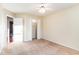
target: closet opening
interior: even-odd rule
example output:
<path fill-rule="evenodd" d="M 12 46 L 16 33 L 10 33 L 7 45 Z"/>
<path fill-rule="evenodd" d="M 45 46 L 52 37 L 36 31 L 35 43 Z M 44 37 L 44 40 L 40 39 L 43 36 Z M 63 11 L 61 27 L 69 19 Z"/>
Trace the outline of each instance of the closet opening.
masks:
<path fill-rule="evenodd" d="M 32 40 L 36 40 L 37 38 L 37 21 L 36 20 L 32 20 Z"/>
<path fill-rule="evenodd" d="M 13 41 L 13 18 L 8 16 L 7 17 L 7 25 L 8 29 L 7 27 L 8 33 L 8 43 L 12 43 Z"/>

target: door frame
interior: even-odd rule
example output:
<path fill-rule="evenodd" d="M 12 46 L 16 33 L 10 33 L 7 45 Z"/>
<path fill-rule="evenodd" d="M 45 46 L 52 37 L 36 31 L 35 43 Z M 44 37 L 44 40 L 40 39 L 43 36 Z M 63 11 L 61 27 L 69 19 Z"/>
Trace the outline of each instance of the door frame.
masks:
<path fill-rule="evenodd" d="M 40 39 L 41 39 L 41 20 L 39 19 L 35 19 L 37 23 L 36 22 L 37 26 L 36 25 L 37 29 L 37 32 L 36 37 L 37 35 L 37 40 Z M 33 20 L 33 19 L 32 18 L 32 20 Z M 32 22 L 32 21 L 31 20 L 31 22 Z M 32 32 L 32 29 L 31 30 Z"/>
<path fill-rule="evenodd" d="M 7 38 L 6 36 L 7 41 L 7 45 L 9 43 L 8 36 L 8 21 L 7 17 L 9 17 L 13 18 L 13 21 L 15 17 L 14 17 L 11 15 L 6 15 L 6 19 L 7 27 L 6 31 L 7 33 L 6 32 Z"/>

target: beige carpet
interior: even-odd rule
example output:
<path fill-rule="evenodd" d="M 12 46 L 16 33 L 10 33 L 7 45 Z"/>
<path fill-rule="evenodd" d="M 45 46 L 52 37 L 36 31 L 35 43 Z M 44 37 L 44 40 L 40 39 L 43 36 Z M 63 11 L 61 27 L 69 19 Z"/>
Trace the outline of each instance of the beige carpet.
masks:
<path fill-rule="evenodd" d="M 19 43 L 13 43 L 8 45 L 8 47 L 3 48 L 2 53 L 1 51 L 1 55 L 72 55 L 79 54 L 79 51 L 78 51 L 65 47 L 62 46 L 51 42 L 46 40 L 40 39 L 42 40 L 35 40 L 22 43 L 21 42 Z"/>

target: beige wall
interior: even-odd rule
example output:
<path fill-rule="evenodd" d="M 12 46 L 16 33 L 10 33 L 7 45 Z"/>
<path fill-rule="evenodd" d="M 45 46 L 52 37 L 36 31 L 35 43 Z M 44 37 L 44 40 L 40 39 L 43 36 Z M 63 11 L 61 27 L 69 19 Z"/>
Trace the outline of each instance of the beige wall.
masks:
<path fill-rule="evenodd" d="M 2 28 L 3 28 L 3 24 L 2 24 L 2 6 L 0 5 L 0 50 L 2 49 L 3 29 Z M 0 51 L 1 52 L 1 51 Z"/>
<path fill-rule="evenodd" d="M 47 16 L 43 18 L 43 38 L 53 42 L 55 42 L 62 45 L 69 47 L 74 49 L 79 50 L 79 4 L 78 6 L 70 7 L 72 8 L 64 9 L 64 10 L 53 13 L 52 14 L 52 15 Z"/>

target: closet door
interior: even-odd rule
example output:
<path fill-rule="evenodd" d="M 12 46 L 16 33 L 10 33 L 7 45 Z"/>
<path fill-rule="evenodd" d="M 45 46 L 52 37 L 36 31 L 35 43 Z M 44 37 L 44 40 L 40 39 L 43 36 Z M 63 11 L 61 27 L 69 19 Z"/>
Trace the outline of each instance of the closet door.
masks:
<path fill-rule="evenodd" d="M 22 42 L 23 40 L 23 19 L 21 18 L 16 18 L 14 19 L 13 30 L 13 36 L 14 42 Z"/>

